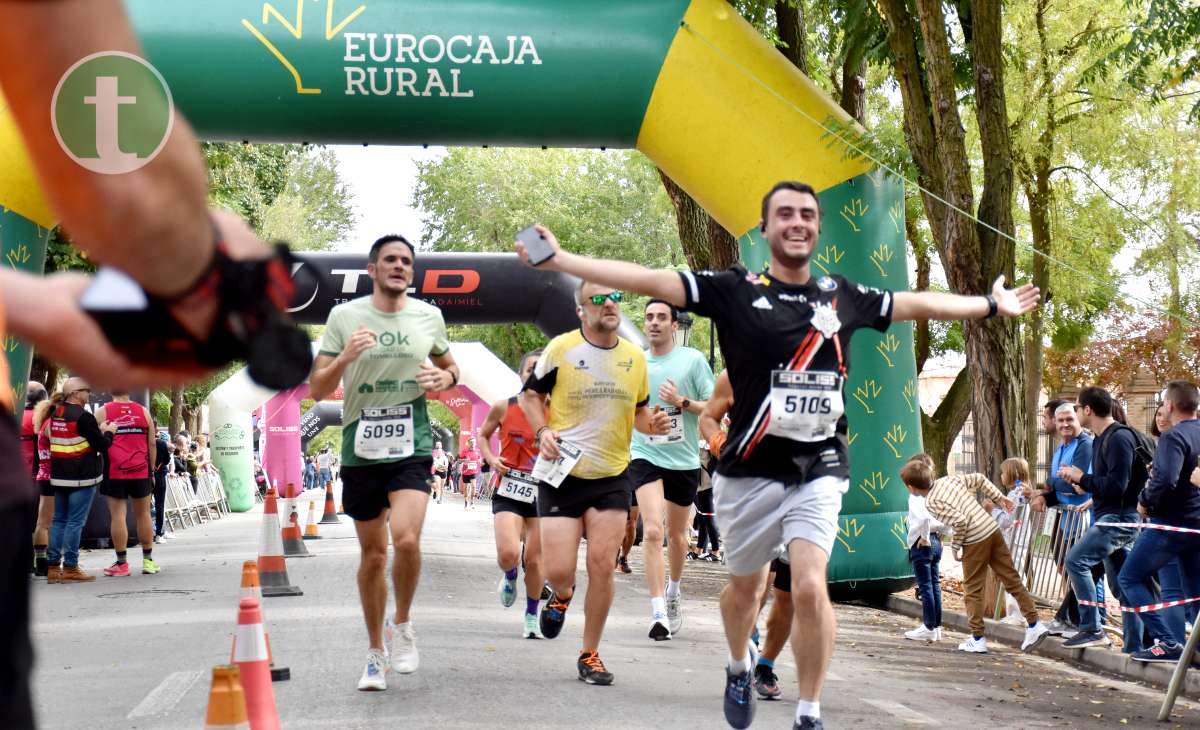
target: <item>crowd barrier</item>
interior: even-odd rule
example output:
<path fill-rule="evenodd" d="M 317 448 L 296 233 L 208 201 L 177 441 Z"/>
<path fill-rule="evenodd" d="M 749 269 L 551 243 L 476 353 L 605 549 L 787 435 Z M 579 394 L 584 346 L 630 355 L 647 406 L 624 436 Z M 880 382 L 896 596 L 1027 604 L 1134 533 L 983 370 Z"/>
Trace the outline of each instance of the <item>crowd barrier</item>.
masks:
<path fill-rule="evenodd" d="M 230 513 L 227 497 L 219 476 L 215 471 L 201 470 L 197 475 L 197 483 L 194 489 L 188 474 L 168 474 L 165 502 L 164 521 L 173 529 L 182 529 L 220 518 Z"/>

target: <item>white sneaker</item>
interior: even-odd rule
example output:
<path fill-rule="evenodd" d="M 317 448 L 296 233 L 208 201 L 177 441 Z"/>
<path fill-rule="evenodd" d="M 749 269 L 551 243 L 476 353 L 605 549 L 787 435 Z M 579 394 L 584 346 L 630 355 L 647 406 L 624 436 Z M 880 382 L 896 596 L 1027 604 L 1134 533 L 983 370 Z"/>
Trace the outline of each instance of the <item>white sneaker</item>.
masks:
<path fill-rule="evenodd" d="M 942 628 L 940 627 L 934 628 L 935 636 L 932 641 L 938 642 L 941 641 L 943 637 L 942 632 Z"/>
<path fill-rule="evenodd" d="M 682 595 L 679 593 L 673 597 L 669 595 L 666 596 L 666 609 L 670 633 L 673 635 L 678 633 L 682 627 L 683 621 L 681 605 Z"/>
<path fill-rule="evenodd" d="M 1042 622 L 1038 621 L 1035 625 L 1026 629 L 1024 639 L 1021 646 L 1022 651 L 1027 652 L 1031 651 L 1037 647 L 1049 634 L 1049 630 Z"/>
<path fill-rule="evenodd" d="M 974 653 L 987 653 L 986 637 L 977 639 L 972 636 L 969 636 L 957 647 L 959 651 Z"/>
<path fill-rule="evenodd" d="M 419 655 L 415 642 L 415 634 L 412 628 L 411 621 L 402 627 L 396 626 L 390 618 L 385 622 L 385 636 L 392 670 L 399 673 L 412 673 L 417 670 L 419 663 Z"/>
<path fill-rule="evenodd" d="M 366 665 L 357 686 L 358 691 L 382 691 L 387 689 L 386 676 L 388 662 L 384 651 L 373 649 L 368 652 Z"/>
<path fill-rule="evenodd" d="M 671 632 L 668 625 L 667 615 L 658 612 L 653 618 L 651 627 L 648 634 L 650 638 L 656 641 L 664 641 L 672 639 Z"/>
<path fill-rule="evenodd" d="M 921 625 L 916 628 L 909 631 L 905 632 L 905 638 L 910 640 L 919 641 L 932 642 L 937 640 L 938 633 L 937 629 L 930 629 L 923 625 Z"/>
<path fill-rule="evenodd" d="M 163 540 L 172 540 L 177 539 L 177 535 L 172 531 L 168 532 L 164 532 L 162 536 Z"/>

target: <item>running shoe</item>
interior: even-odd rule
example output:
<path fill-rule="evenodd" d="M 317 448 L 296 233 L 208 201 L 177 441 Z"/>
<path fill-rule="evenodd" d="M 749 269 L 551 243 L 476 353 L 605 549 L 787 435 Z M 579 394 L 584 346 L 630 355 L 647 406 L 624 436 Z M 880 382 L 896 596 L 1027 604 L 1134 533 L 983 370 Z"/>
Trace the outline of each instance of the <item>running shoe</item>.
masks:
<path fill-rule="evenodd" d="M 597 652 L 584 651 L 580 654 L 577 665 L 580 680 L 590 684 L 606 686 L 613 684 L 613 673 L 607 671 Z"/>
<path fill-rule="evenodd" d="M 545 601 L 549 600 L 552 595 L 552 590 L 548 581 L 545 581 L 540 596 L 540 601 Z"/>
<path fill-rule="evenodd" d="M 731 727 L 739 730 L 750 727 L 754 719 L 756 704 L 752 672 L 749 670 L 735 674 L 726 667 L 727 680 L 724 696 L 724 716 Z"/>
<path fill-rule="evenodd" d="M 1131 658 L 1135 661 L 1153 663 L 1178 663 L 1183 651 L 1183 646 L 1173 643 L 1168 645 L 1160 640 L 1155 640 L 1154 644 L 1146 649 L 1132 653 Z"/>
<path fill-rule="evenodd" d="M 1093 631 L 1085 631 L 1081 630 L 1072 637 L 1063 643 L 1064 648 L 1082 648 L 1094 646 L 1110 646 L 1112 642 L 1103 631 L 1099 630 Z"/>
<path fill-rule="evenodd" d="M 1038 621 L 1035 625 L 1026 629 L 1024 639 L 1021 646 L 1021 650 L 1025 652 L 1031 651 L 1041 644 L 1049 635 L 1048 629 L 1042 622 Z"/>
<path fill-rule="evenodd" d="M 618 560 L 618 568 L 622 573 L 626 574 L 630 574 L 632 571 L 630 567 L 626 556 L 621 556 Z"/>
<path fill-rule="evenodd" d="M 804 716 L 797 720 L 794 724 L 793 730 L 824 730 L 824 726 L 822 720 L 818 718 L 814 718 L 810 716 Z"/>
<path fill-rule="evenodd" d="M 666 610 L 669 628 L 672 635 L 676 634 L 682 629 L 683 620 L 681 604 L 683 594 L 679 593 L 673 597 L 668 594 L 666 597 Z"/>
<path fill-rule="evenodd" d="M 556 593 L 552 592 L 552 596 L 541 609 L 539 619 L 539 626 L 543 637 L 547 639 L 554 639 L 559 635 L 565 622 L 565 615 L 569 605 L 569 599 L 565 602 L 559 599 Z"/>
<path fill-rule="evenodd" d="M 757 692 L 759 697 L 765 700 L 773 700 L 777 699 L 781 696 L 782 691 L 778 684 L 778 678 L 771 667 L 764 664 L 758 664 L 755 668 L 754 687 Z"/>
<path fill-rule="evenodd" d="M 497 589 L 502 605 L 507 608 L 512 606 L 516 599 L 517 591 L 515 578 L 510 579 L 506 575 L 502 574 Z"/>
<path fill-rule="evenodd" d="M 142 574 L 158 574 L 161 570 L 160 566 L 151 558 L 143 558 L 142 565 Z"/>
<path fill-rule="evenodd" d="M 415 635 L 410 622 L 401 627 L 393 623 L 392 619 L 388 618 L 385 623 L 385 639 L 387 646 L 387 654 L 390 658 L 391 670 L 400 673 L 412 673 L 417 670 L 419 663 L 419 653 L 415 644 Z"/>
<path fill-rule="evenodd" d="M 130 569 L 128 563 L 116 563 L 104 569 L 103 572 L 105 576 L 114 577 L 127 577 L 131 575 Z"/>
<path fill-rule="evenodd" d="M 667 623 L 665 614 L 664 616 L 654 618 L 653 622 L 648 634 L 650 638 L 656 641 L 664 641 L 672 639 L 671 632 Z"/>
<path fill-rule="evenodd" d="M 538 618 L 535 614 L 524 614 L 524 631 L 523 636 L 527 639 L 540 639 L 542 638 L 539 632 Z"/>
<path fill-rule="evenodd" d="M 1075 626 L 1067 622 L 1062 621 L 1056 618 L 1047 625 L 1048 634 L 1052 636 L 1059 636 L 1065 638 L 1071 638 L 1078 630 Z"/>
<path fill-rule="evenodd" d="M 362 675 L 357 685 L 358 691 L 382 691 L 387 689 L 386 676 L 388 661 L 384 651 L 373 649 L 368 652 L 367 662 Z"/>

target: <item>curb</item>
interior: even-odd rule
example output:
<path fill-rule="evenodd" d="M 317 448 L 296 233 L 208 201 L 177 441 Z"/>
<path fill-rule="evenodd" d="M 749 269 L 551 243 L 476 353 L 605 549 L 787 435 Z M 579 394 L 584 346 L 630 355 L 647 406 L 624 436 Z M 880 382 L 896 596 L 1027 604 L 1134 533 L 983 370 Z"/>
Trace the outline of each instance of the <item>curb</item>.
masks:
<path fill-rule="evenodd" d="M 1059 637 L 1049 637 L 1033 652 L 1039 655 L 1066 661 L 1078 666 L 1099 670 L 1117 675 L 1131 681 L 1141 682 L 1165 688 L 1169 684 L 1175 664 L 1135 662 L 1126 654 L 1110 649 L 1091 647 L 1080 649 L 1066 649 Z M 992 619 L 985 619 L 987 638 L 1018 648 L 1024 637 L 1024 630 Z M 922 606 L 919 601 L 890 594 L 884 606 L 890 611 L 919 619 L 922 618 Z M 951 611 L 943 611 L 943 626 L 969 634 L 968 620 L 965 614 Z M 1185 678 L 1183 694 L 1194 698 L 1200 696 L 1200 672 L 1189 671 Z"/>

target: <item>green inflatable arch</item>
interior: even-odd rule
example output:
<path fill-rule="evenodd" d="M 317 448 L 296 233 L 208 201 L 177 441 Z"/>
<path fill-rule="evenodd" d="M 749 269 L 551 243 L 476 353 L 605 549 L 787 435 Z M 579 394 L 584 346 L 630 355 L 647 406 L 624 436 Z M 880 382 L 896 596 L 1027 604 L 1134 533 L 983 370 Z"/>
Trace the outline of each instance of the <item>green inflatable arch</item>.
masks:
<path fill-rule="evenodd" d="M 756 232 L 760 194 L 778 179 L 804 179 L 820 190 L 825 223 L 813 264 L 818 273 L 838 271 L 867 285 L 906 289 L 902 186 L 830 134 L 830 128 L 861 132 L 841 109 L 789 63 L 723 0 L 500 0 L 482 1 L 228 0 L 188 3 L 130 0 L 126 4 L 147 56 L 169 83 L 175 103 L 206 139 L 348 143 L 610 147 L 635 147 L 649 156 L 741 241 L 744 262 L 755 268 L 767 258 Z M 920 449 L 920 426 L 911 327 L 905 323 L 880 336 L 862 331 L 852 345 L 854 368 L 847 392 L 853 470 L 829 575 L 830 583 L 860 592 L 891 587 L 911 577 L 905 546 L 906 493 L 896 473 L 906 457 Z M 6 264 L 40 271 L 46 235 L 55 220 L 39 191 L 6 108 L 0 105 L 0 237 Z M 29 354 L 11 339 L 4 344 L 17 380 L 28 374 Z"/>

